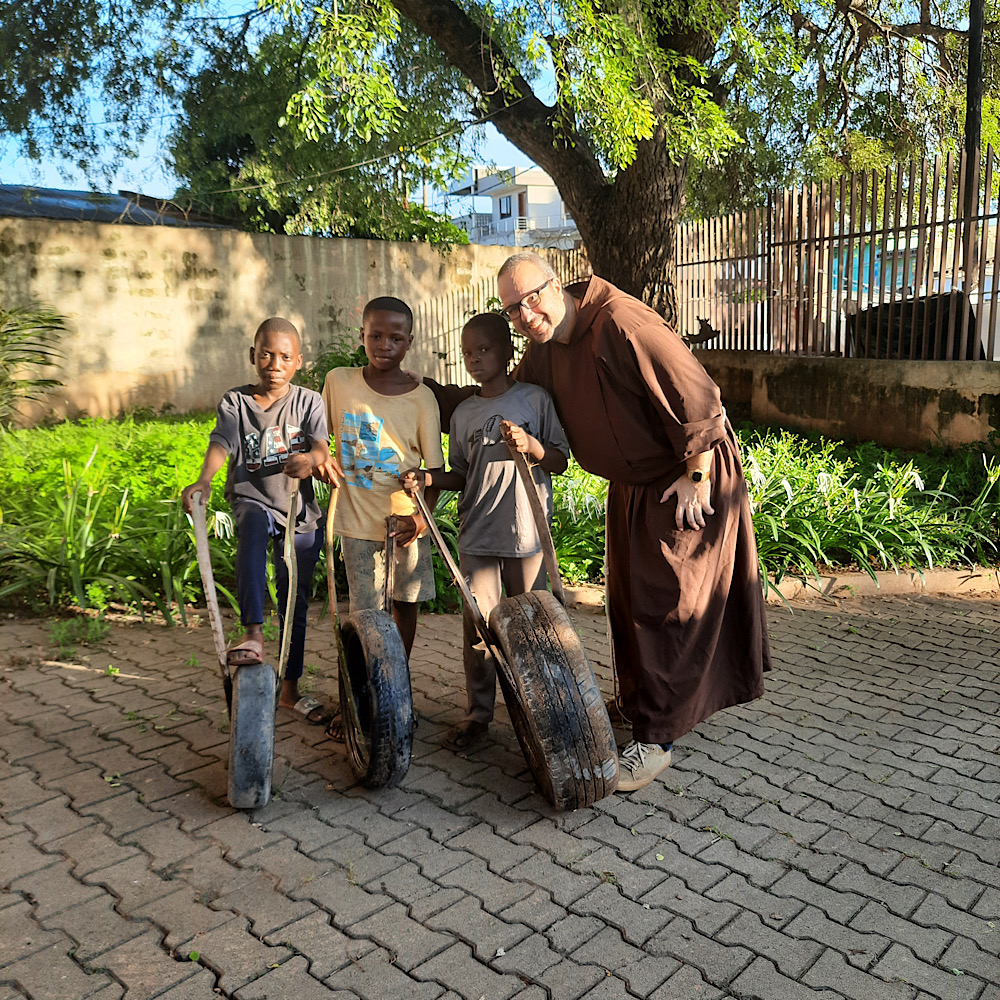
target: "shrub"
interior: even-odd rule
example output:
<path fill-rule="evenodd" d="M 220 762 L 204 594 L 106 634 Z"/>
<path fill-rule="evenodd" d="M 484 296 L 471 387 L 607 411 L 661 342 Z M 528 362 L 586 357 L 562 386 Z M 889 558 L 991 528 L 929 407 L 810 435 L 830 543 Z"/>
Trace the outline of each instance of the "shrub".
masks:
<path fill-rule="evenodd" d="M 109 600 L 156 607 L 170 619 L 201 594 L 192 530 L 178 500 L 181 489 L 196 478 L 212 424 L 212 415 L 87 421 L 32 430 L 0 430 L 0 595 L 16 595 L 25 600 L 100 609 Z M 774 580 L 789 574 L 811 575 L 833 566 L 875 570 L 995 561 L 1000 529 L 1000 463 L 984 447 L 914 454 L 767 429 L 741 427 L 740 434 L 762 568 Z M 563 576 L 568 583 L 602 582 L 606 483 L 571 462 L 566 474 L 553 478 L 555 516 L 553 535 Z M 220 588 L 233 605 L 235 543 L 219 474 L 208 507 L 213 566 Z M 451 610 L 459 603 L 444 562 L 435 554 L 436 601 L 426 610 Z M 456 555 L 457 495 L 443 494 L 434 517 Z M 325 562 L 321 556 L 313 591 L 325 595 Z M 338 593 L 347 593 L 342 564 L 338 561 Z M 330 365 L 343 363 L 344 355 L 330 355 Z"/>

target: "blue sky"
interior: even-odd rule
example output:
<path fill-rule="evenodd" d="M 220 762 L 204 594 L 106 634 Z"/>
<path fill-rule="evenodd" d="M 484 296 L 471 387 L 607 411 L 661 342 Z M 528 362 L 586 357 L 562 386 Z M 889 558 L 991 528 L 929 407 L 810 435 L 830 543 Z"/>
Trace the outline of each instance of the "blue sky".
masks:
<path fill-rule="evenodd" d="M 15 141 L 0 142 L 0 184 L 20 184 L 85 191 L 92 186 L 82 171 L 71 162 L 57 157 L 35 162 L 21 154 Z M 130 190 L 152 197 L 170 197 L 175 190 L 176 180 L 162 165 L 162 136 L 152 132 L 144 143 L 138 158 L 124 161 L 108 184 L 95 182 L 100 189 L 108 191 Z M 483 159 L 498 166 L 521 167 L 530 166 L 531 162 L 526 155 L 510 143 L 491 125 L 485 125 L 485 142 L 480 146 Z M 448 211 L 455 216 L 469 209 L 453 199 Z M 441 192 L 434 192 L 431 207 L 440 210 L 445 207 Z M 419 192 L 414 192 L 414 197 L 420 197 Z"/>
<path fill-rule="evenodd" d="M 163 149 L 173 121 L 173 108 L 164 108 L 165 113 L 154 125 L 134 160 L 124 160 L 109 181 L 96 177 L 91 179 L 71 161 L 54 156 L 34 162 L 22 154 L 16 141 L 0 137 L 0 183 L 80 190 L 95 188 L 105 191 L 129 190 L 153 197 L 171 197 L 177 186 L 176 178 L 163 165 Z M 492 125 L 486 124 L 482 130 L 484 138 L 479 144 L 477 162 L 504 167 L 525 167 L 533 165 L 528 157 L 504 138 Z M 254 0 L 205 0 L 204 12 L 225 17 L 237 14 L 256 5 Z M 460 215 L 470 210 L 469 199 L 452 199 L 447 209 L 451 215 Z M 435 190 L 431 196 L 431 207 L 440 211 L 446 208 L 443 193 Z M 100 101 L 93 101 L 93 111 L 97 122 L 103 117 Z M 414 198 L 422 198 L 422 192 L 413 192 Z"/>

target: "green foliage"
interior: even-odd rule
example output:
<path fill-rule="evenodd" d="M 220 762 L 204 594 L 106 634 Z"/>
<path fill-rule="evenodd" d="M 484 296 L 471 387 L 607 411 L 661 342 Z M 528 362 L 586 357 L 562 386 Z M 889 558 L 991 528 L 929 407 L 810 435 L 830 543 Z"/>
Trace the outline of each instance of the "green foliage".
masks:
<path fill-rule="evenodd" d="M 883 4 L 850 11 L 842 5 L 773 4 L 744 3 L 721 36 L 711 70 L 724 86 L 728 117 L 743 142 L 720 158 L 700 158 L 692 164 L 685 213 L 689 218 L 702 218 L 764 204 L 769 191 L 837 177 L 847 171 L 878 170 L 894 164 L 960 149 L 964 139 L 967 5 L 945 2 L 929 21 L 907 4 Z M 1000 80 L 994 47 L 986 36 L 983 109 L 983 146 L 998 134 Z M 894 24 L 910 22 L 907 30 L 897 33 Z"/>
<path fill-rule="evenodd" d="M 21 592 L 33 599 L 43 592 L 52 606 L 69 602 L 81 608 L 91 607 L 95 597 L 103 603 L 107 595 L 135 606 L 144 613 L 143 601 L 153 602 L 169 621 L 171 610 L 159 597 L 157 590 L 138 580 L 122 556 L 129 548 L 120 544 L 129 509 L 128 488 L 117 492 L 106 484 L 99 489 L 88 487 L 81 478 L 74 480 L 69 463 L 64 460 L 63 491 L 54 498 L 58 517 L 30 521 L 17 525 L 4 525 L 0 541 L 0 597 Z"/>
<path fill-rule="evenodd" d="M 605 515 L 607 485 L 605 481 L 582 470 L 572 457 L 567 470 L 563 475 L 553 477 L 553 499 L 554 515 L 552 529 L 553 542 L 556 549 L 561 574 L 568 584 L 579 584 L 603 580 L 604 564 Z"/>
<path fill-rule="evenodd" d="M 192 530 L 177 501 L 181 488 L 197 476 L 211 421 L 203 417 L 104 421 L 2 433 L 0 461 L 0 596 L 103 612 L 111 602 L 122 602 L 142 611 L 153 606 L 170 621 L 201 595 Z M 813 435 L 744 427 L 739 431 L 763 570 L 775 581 L 789 574 L 812 576 L 830 567 L 857 568 L 870 573 L 887 568 L 922 568 L 972 562 L 995 563 L 1000 533 L 1000 463 L 987 446 L 909 454 L 869 444 L 849 445 Z M 571 464 L 565 475 L 554 477 L 554 537 L 562 575 L 568 583 L 602 582 L 606 483 Z M 233 606 L 235 538 L 221 490 L 209 500 L 208 520 L 213 566 L 220 589 Z M 442 559 L 435 553 L 436 600 L 426 610 L 455 610 L 459 599 Z M 445 493 L 434 517 L 457 556 L 457 495 Z M 313 584 L 313 593 L 325 596 L 325 564 L 322 557 Z M 338 560 L 338 592 L 346 594 L 346 583 Z"/>
<path fill-rule="evenodd" d="M 410 191 L 425 181 L 442 185 L 465 164 L 455 136 L 445 134 L 454 94 L 455 76 L 426 54 L 427 45 L 408 25 L 401 29 L 392 7 L 382 9 L 370 23 L 343 7 L 338 14 L 281 2 L 287 21 L 270 10 L 223 23 L 209 43 L 204 67 L 193 75 L 183 99 L 184 114 L 169 140 L 170 160 L 183 185 L 176 196 L 252 231 L 459 243 L 467 243 L 467 235 L 446 217 L 410 202 Z M 324 25 L 334 21 L 348 43 L 333 50 L 324 43 Z M 406 68 L 384 43 L 391 33 L 405 54 Z M 391 86 L 391 76 L 399 77 L 398 87 Z"/>
<path fill-rule="evenodd" d="M 460 610 L 462 602 L 460 593 L 444 560 L 434 546 L 432 558 L 434 572 L 436 595 L 434 600 L 425 605 L 426 611 L 434 613 L 446 613 Z M 438 503 L 433 514 L 435 522 L 448 547 L 453 559 L 457 564 L 459 559 L 458 544 L 459 521 L 457 508 L 458 494 L 445 490 L 440 496 Z"/>
<path fill-rule="evenodd" d="M 96 646 L 105 640 L 110 632 L 110 627 L 102 614 L 95 617 L 78 615 L 71 618 L 52 621 L 49 626 L 49 637 L 52 645 L 57 647 L 61 657 L 69 657 L 74 655 L 78 645 Z"/>
<path fill-rule="evenodd" d="M 170 93 L 177 74 L 188 61 L 189 24 L 180 30 L 185 10 L 185 0 L 132 0 L 128 3 L 109 4 L 95 0 L 21 0 L 3 5 L 0 39 L 0 125 L 5 135 L 18 137 L 28 156 L 37 160 L 50 150 L 75 158 L 81 168 L 120 168 L 122 155 L 134 155 L 134 144 L 149 130 L 159 109 L 159 98 Z"/>
<path fill-rule="evenodd" d="M 911 456 L 906 462 L 883 455 L 878 460 L 875 445 L 861 445 L 861 466 L 867 474 L 861 476 L 845 446 L 820 438 L 811 449 L 803 450 L 803 438 L 785 431 L 754 431 L 741 435 L 761 565 L 778 582 L 787 574 L 814 575 L 833 565 L 856 568 L 872 574 L 881 569 L 924 568 L 971 561 L 993 561 L 997 553 L 1000 463 L 981 454 L 982 474 L 976 494 L 961 499 L 944 490 L 948 476 L 942 476 L 937 489 L 927 489 L 918 465 L 923 456 Z"/>
<path fill-rule="evenodd" d="M 56 344 L 66 329 L 64 318 L 53 310 L 42 307 L 30 309 L 20 308 L 6 309 L 0 308 L 0 426 L 9 423 L 20 401 L 37 399 L 59 384 L 58 380 L 41 374 L 44 370 L 58 365 L 61 356 Z"/>
<path fill-rule="evenodd" d="M 500 9 L 489 3 L 474 3 L 430 15 L 428 6 L 369 0 L 364 5 L 339 5 L 336 14 L 324 17 L 307 51 L 315 61 L 315 74 L 289 103 L 288 114 L 307 135 L 336 117 L 365 138 L 380 131 L 387 134 L 408 121 L 416 108 L 400 89 L 409 74 L 383 73 L 377 62 L 413 29 L 407 20 L 398 18 L 397 9 L 424 25 L 435 24 L 429 32 L 445 50 L 448 34 L 466 30 L 466 16 L 482 31 L 481 47 L 473 63 L 494 89 L 489 91 L 477 77 L 470 82 L 479 88 L 477 103 L 483 109 L 501 96 L 517 112 L 528 80 L 554 79 L 555 111 L 544 123 L 559 145 L 591 147 L 612 174 L 632 165 L 639 143 L 659 135 L 675 161 L 694 154 L 713 158 L 738 141 L 711 92 L 710 71 L 703 61 L 724 23 L 717 6 L 697 3 L 665 10 L 658 4 L 642 3 L 618 10 L 587 0 L 558 0 L 553 5 L 515 4 Z M 349 88 L 361 59 L 375 71 L 365 87 Z M 453 95 L 459 116 L 467 109 L 468 83 L 465 96 L 456 84 Z M 693 42 L 688 51 L 657 43 L 666 36 Z"/>
<path fill-rule="evenodd" d="M 364 367 L 367 363 L 367 358 L 359 336 L 344 332 L 340 339 L 329 345 L 321 344 L 315 354 L 314 360 L 303 367 L 296 376 L 295 381 L 318 392 L 322 391 L 326 377 L 330 370 L 341 367 Z"/>
<path fill-rule="evenodd" d="M 5 518 L 24 522 L 28 511 L 49 505 L 64 491 L 64 459 L 87 486 L 97 489 L 104 485 L 128 486 L 132 505 L 179 496 L 181 489 L 197 479 L 214 421 L 214 413 L 180 417 L 128 416 L 118 420 L 87 419 L 77 422 L 65 422 L 46 429 L 0 431 L 0 468 L 4 482 L 0 495 L 0 508 Z M 222 504 L 223 478 L 220 474 L 213 485 L 213 496 Z"/>

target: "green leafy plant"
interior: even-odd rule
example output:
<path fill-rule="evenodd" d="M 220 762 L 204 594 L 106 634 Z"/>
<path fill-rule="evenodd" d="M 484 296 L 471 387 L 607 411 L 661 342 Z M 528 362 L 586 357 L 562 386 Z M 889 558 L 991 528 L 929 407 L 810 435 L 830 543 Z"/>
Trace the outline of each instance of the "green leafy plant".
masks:
<path fill-rule="evenodd" d="M 60 657 L 68 657 L 74 655 L 78 645 L 98 646 L 109 635 L 110 627 L 102 616 L 92 617 L 79 615 L 68 619 L 53 621 L 49 624 L 49 638 L 51 643 L 58 648 Z"/>
<path fill-rule="evenodd" d="M 447 613 L 461 609 L 461 598 L 450 571 L 440 553 L 434 548 L 432 556 L 436 595 L 434 599 L 423 606 L 424 610 L 430 613 Z M 458 493 L 447 491 L 442 493 L 433 515 L 434 520 L 456 563 L 458 562 L 458 533 L 459 525 L 457 509 Z"/>
<path fill-rule="evenodd" d="M 43 307 L 28 308 L 0 309 L 0 425 L 10 422 L 20 401 L 37 399 L 60 384 L 58 380 L 41 374 L 46 370 L 58 366 L 61 356 L 55 344 L 66 330 L 65 319 L 53 310 Z"/>
<path fill-rule="evenodd" d="M 0 597 L 19 592 L 33 596 L 44 592 L 51 606 L 67 600 L 81 608 L 90 608 L 95 594 L 105 603 L 109 594 L 113 594 L 136 606 L 142 615 L 145 600 L 154 603 L 169 622 L 172 618 L 170 610 L 153 589 L 129 575 L 116 571 L 115 564 L 129 512 L 128 488 L 118 493 L 116 500 L 108 484 L 98 489 L 87 486 L 82 478 L 74 478 L 69 462 L 63 461 L 64 492 L 56 497 L 57 518 L 11 528 L 5 525 L 0 541 Z"/>
<path fill-rule="evenodd" d="M 296 375 L 295 382 L 318 392 L 322 391 L 327 374 L 334 368 L 345 367 L 364 367 L 367 363 L 367 357 L 360 340 L 359 330 L 345 331 L 334 341 L 328 345 L 321 344 L 313 361 L 303 367 Z"/>

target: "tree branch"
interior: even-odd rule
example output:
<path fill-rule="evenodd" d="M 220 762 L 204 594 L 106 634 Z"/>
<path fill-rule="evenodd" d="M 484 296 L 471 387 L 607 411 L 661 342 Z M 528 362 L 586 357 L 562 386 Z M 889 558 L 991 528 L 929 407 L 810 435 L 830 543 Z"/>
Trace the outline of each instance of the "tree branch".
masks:
<path fill-rule="evenodd" d="M 391 0 L 396 9 L 437 42 L 447 60 L 467 78 L 479 92 L 485 110 L 497 129 L 556 180 L 568 201 L 573 201 L 571 190 L 583 197 L 591 197 L 607 185 L 603 170 L 586 137 L 570 126 L 567 116 L 561 116 L 559 109 L 547 106 L 535 95 L 530 85 L 513 67 L 499 46 L 494 44 L 489 32 L 475 23 L 453 0 Z M 509 74 L 506 90 L 497 73 L 497 67 Z"/>
<path fill-rule="evenodd" d="M 868 11 L 861 0 L 836 0 L 836 9 L 847 17 L 867 26 L 877 33 L 888 37 L 941 39 L 950 37 L 965 38 L 969 35 L 967 30 L 947 27 L 939 24 L 931 23 L 927 12 L 928 20 L 923 20 L 925 11 L 921 10 L 921 21 L 902 24 L 894 24 L 879 20 Z"/>

